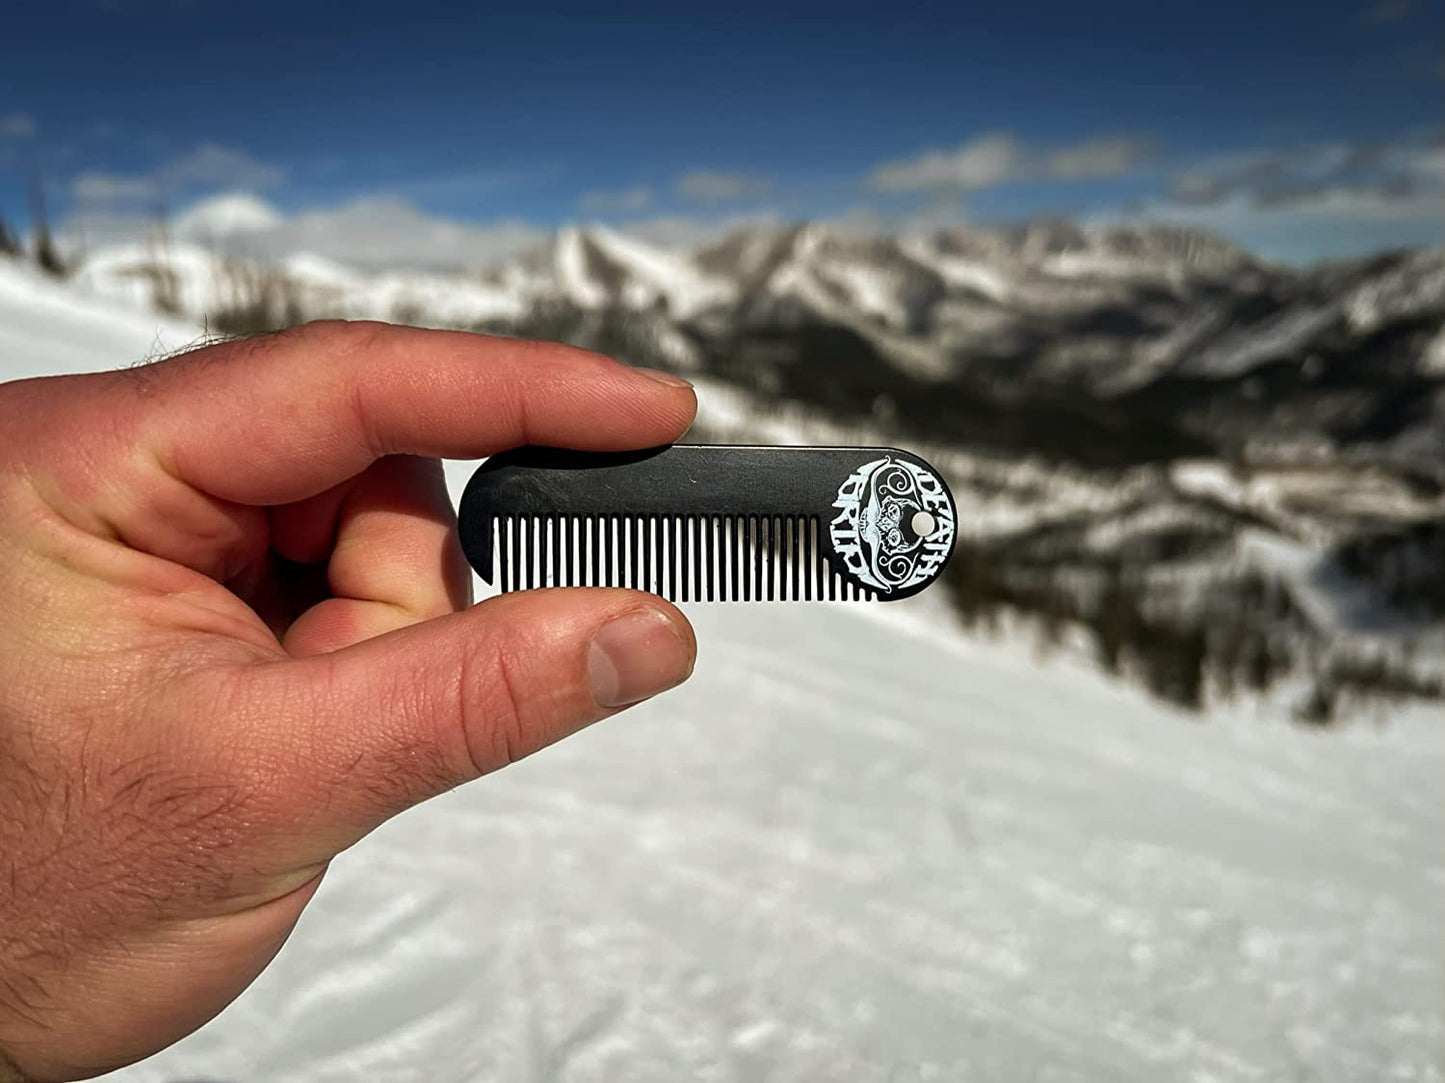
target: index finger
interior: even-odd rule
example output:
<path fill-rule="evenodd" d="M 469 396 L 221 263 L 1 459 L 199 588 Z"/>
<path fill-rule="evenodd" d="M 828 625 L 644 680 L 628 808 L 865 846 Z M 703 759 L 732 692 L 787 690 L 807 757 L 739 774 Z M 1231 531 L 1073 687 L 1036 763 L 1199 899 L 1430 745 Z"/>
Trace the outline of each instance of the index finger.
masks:
<path fill-rule="evenodd" d="M 478 459 L 514 445 L 538 444 L 588 450 L 626 450 L 673 442 L 692 424 L 696 398 L 686 380 L 629 367 L 598 354 L 558 344 L 370 323 L 326 322 L 260 338 L 212 346 L 157 367 L 150 375 L 142 437 L 174 476 L 215 497 L 242 504 L 275 504 L 301 500 L 355 475 L 383 456 L 395 454 Z"/>

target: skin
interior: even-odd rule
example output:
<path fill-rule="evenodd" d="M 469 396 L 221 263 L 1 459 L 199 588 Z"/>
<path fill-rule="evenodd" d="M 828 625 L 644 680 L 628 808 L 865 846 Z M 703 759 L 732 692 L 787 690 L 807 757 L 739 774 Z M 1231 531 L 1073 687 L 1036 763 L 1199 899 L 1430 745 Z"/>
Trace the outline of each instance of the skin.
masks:
<path fill-rule="evenodd" d="M 0 384 L 0 1072 L 40 1081 L 82 1078 L 146 1057 L 197 1028 L 238 995 L 278 952 L 333 858 L 397 812 L 522 757 L 688 676 L 696 645 L 686 619 L 660 598 L 623 590 L 526 591 L 474 605 L 437 457 L 475 458 L 526 442 L 605 451 L 674 441 L 690 425 L 697 404 L 690 388 L 566 346 L 367 324 L 328 323 L 202 349 L 138 369 Z"/>

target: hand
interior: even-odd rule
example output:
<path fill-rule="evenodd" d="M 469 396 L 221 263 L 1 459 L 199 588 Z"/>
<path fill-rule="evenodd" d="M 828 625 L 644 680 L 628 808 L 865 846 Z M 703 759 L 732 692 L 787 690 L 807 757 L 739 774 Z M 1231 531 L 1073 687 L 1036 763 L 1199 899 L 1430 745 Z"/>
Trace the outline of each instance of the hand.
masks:
<path fill-rule="evenodd" d="M 642 448 L 675 440 L 691 424 L 696 400 L 687 385 L 569 347 L 369 324 L 326 324 L 210 347 L 139 369 L 0 385 L 0 1056 L 36 1080 L 80 1078 L 147 1056 L 194 1030 L 238 995 L 277 953 L 334 856 L 404 808 L 511 762 L 688 676 L 696 647 L 687 621 L 664 600 L 632 591 L 566 589 L 509 594 L 470 608 L 470 581 L 438 462 L 428 456 L 475 458 L 526 442 L 594 450 Z"/>

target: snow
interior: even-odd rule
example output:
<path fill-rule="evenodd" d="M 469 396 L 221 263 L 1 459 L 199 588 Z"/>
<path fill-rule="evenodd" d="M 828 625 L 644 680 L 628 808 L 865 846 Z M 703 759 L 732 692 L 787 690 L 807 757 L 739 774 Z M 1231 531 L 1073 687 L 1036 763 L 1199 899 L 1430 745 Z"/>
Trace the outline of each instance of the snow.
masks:
<path fill-rule="evenodd" d="M 685 318 L 711 306 L 727 302 L 734 294 L 732 284 L 698 270 L 687 255 L 667 251 L 603 226 L 585 228 L 569 227 L 558 232 L 553 255 L 556 283 L 561 292 L 581 307 L 600 307 L 614 300 L 636 309 L 647 309 L 661 298 L 673 317 Z M 620 279 L 615 294 L 592 273 L 591 263 L 594 256 L 608 264 Z"/>
<path fill-rule="evenodd" d="M 1440 297 L 1445 294 L 1445 261 L 1437 248 L 1418 250 L 1401 264 L 1382 274 L 1369 277 L 1344 299 L 1341 307 L 1351 327 L 1359 333 L 1372 331 L 1387 321 L 1418 317 L 1429 319 L 1433 312 L 1437 311 Z"/>
<path fill-rule="evenodd" d="M 177 236 L 202 240 L 228 238 L 247 233 L 263 232 L 279 227 L 284 220 L 280 212 L 260 197 L 248 192 L 233 192 L 222 194 L 203 200 L 189 208 L 176 219 L 174 229 Z"/>
<path fill-rule="evenodd" d="M 307 252 L 295 252 L 280 260 L 280 267 L 290 276 L 324 286 L 348 289 L 360 288 L 365 279 L 359 272 L 343 263 L 315 253 Z"/>
<path fill-rule="evenodd" d="M 1094 276 L 1117 276 L 1124 277 L 1155 272 L 1157 264 L 1152 261 L 1093 251 L 1077 251 L 1053 254 L 1040 262 L 1046 272 L 1056 277 L 1067 278 Z"/>
<path fill-rule="evenodd" d="M 873 317 L 892 327 L 900 327 L 907 323 L 907 311 L 901 301 L 897 276 L 878 266 L 865 263 L 840 261 L 824 265 L 821 269 L 825 278 L 865 315 Z"/>
<path fill-rule="evenodd" d="M 686 255 L 668 252 L 604 227 L 596 226 L 589 229 L 587 236 L 603 254 L 629 272 L 630 286 L 640 292 L 642 296 L 624 299 L 630 304 L 640 308 L 656 296 L 666 297 L 672 315 L 684 318 L 712 305 L 723 303 L 731 298 L 735 289 L 728 283 L 700 272 Z"/>
<path fill-rule="evenodd" d="M 132 307 L 146 306 L 156 294 L 157 268 L 169 273 L 178 310 L 201 322 L 255 298 L 271 285 L 290 293 L 306 312 L 318 316 L 378 319 L 466 328 L 490 320 L 514 318 L 523 312 L 524 298 L 517 290 L 488 283 L 475 276 L 397 270 L 368 276 L 329 258 L 306 252 L 292 254 L 273 267 L 190 244 L 175 244 L 166 246 L 128 245 L 99 250 L 87 257 L 74 279 L 81 288 L 104 297 L 125 301 Z"/>
<path fill-rule="evenodd" d="M 1007 303 L 1013 299 L 1014 289 L 997 265 L 942 253 L 924 238 L 908 238 L 901 243 L 905 253 L 921 264 L 934 270 L 951 285 L 971 290 L 999 303 Z"/>
<path fill-rule="evenodd" d="M 83 289 L 135 308 L 149 307 L 154 298 L 169 293 L 178 311 L 198 317 L 227 308 L 243 296 L 245 283 L 223 256 L 213 250 L 192 244 L 163 244 L 158 240 L 151 244 L 136 243 L 103 248 L 88 255 L 75 274 L 75 282 Z"/>
<path fill-rule="evenodd" d="M 831 321 L 845 325 L 862 337 L 878 344 L 881 353 L 913 375 L 923 379 L 942 380 L 953 373 L 950 359 L 926 345 L 902 335 L 891 335 L 835 296 L 808 260 L 801 259 L 781 265 L 768 279 L 768 289 L 777 294 L 793 296 Z M 817 246 L 814 227 L 809 227 L 801 236 L 798 246 L 800 252 L 810 257 Z"/>
<path fill-rule="evenodd" d="M 517 294 L 503 287 L 490 285 L 480 280 L 450 275 L 434 275 L 416 272 L 396 272 L 377 276 L 346 295 L 342 308 L 345 315 L 443 327 L 470 327 L 489 320 L 514 318 L 523 314 L 524 304 Z"/>
<path fill-rule="evenodd" d="M 154 1062 L 122 1075 L 128 1080 L 223 1079 L 997 1079 L 1118 1080 L 1439 1079 L 1441 747 L 1435 733 L 1319 737 L 1271 725 L 1195 725 L 1064 663 L 1044 670 L 1011 646 L 961 646 L 838 607 L 693 607 L 704 655 L 691 686 L 396 821 L 341 858 L 277 964 L 221 1019 Z"/>
<path fill-rule="evenodd" d="M 592 279 L 588 274 L 584 235 L 578 228 L 566 228 L 558 232 L 555 249 L 555 262 L 558 285 L 566 296 L 582 307 L 598 307 L 607 301 L 607 293 L 603 286 Z"/>
<path fill-rule="evenodd" d="M 785 605 L 692 606 L 701 660 L 689 685 L 515 766 L 401 816 L 340 857 L 277 963 L 218 1020 L 155 1059 L 111 1077 L 130 1082 L 540 1079 L 1221 1081 L 1441 1079 L 1445 1055 L 1445 832 L 1445 731 L 1437 711 L 1320 734 L 1242 711 L 1198 722 L 1145 699 L 1065 653 L 1044 663 L 1019 644 L 957 638 L 938 599 L 925 595 L 897 606 Z M 124 311 L 0 261 L 0 374 L 111 366 L 182 341 L 196 329 Z M 448 465 L 454 490 L 471 464 Z"/>
<path fill-rule="evenodd" d="M 1408 482 L 1369 464 L 1353 468 L 1332 463 L 1315 470 L 1297 460 L 1272 469 L 1267 464 L 1235 468 L 1213 460 L 1188 460 L 1175 463 L 1170 470 L 1170 481 L 1179 492 L 1208 496 L 1229 505 L 1287 525 L 1292 532 L 1321 543 L 1331 540 L 1334 532 L 1310 522 L 1310 512 L 1326 508 L 1332 517 L 1352 515 L 1381 522 L 1411 522 L 1445 515 L 1445 497 L 1411 489 Z"/>
<path fill-rule="evenodd" d="M 1244 330 L 1227 334 L 1192 357 L 1187 357 L 1177 366 L 1180 373 L 1214 379 L 1221 379 L 1238 376 L 1266 362 L 1297 354 L 1325 328 L 1341 317 L 1338 309 L 1330 304 L 1319 307 L 1287 310 L 1277 317 Z"/>
<path fill-rule="evenodd" d="M 1423 352 L 1420 365 L 1420 372 L 1422 376 L 1437 378 L 1445 377 L 1445 329 L 1441 329 L 1430 341 Z"/>
<path fill-rule="evenodd" d="M 167 319 L 120 302 L 91 297 L 59 283 L 30 266 L 0 256 L 0 380 L 111 368 L 164 355 L 202 340 L 204 334 L 198 325 Z"/>

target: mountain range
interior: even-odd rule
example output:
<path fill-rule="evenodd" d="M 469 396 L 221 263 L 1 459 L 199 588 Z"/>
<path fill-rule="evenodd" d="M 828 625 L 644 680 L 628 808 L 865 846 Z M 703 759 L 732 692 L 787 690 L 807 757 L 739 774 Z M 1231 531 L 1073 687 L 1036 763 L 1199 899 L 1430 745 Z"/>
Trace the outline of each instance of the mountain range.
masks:
<path fill-rule="evenodd" d="M 1415 250 L 1305 268 L 1272 264 L 1207 233 L 1159 226 L 1086 227 L 1065 221 L 881 236 L 819 223 L 746 228 L 689 251 L 661 249 L 609 228 L 568 228 L 518 259 L 479 271 L 362 271 L 303 253 L 267 260 L 244 256 L 245 239 L 265 226 L 252 209 L 236 208 L 223 244 L 134 245 L 92 252 L 73 273 L 78 288 L 191 317 L 224 334 L 265 330 L 322 316 L 363 317 L 564 340 L 691 376 L 705 391 L 699 431 L 710 439 L 909 442 L 943 462 L 962 510 L 960 552 L 949 572 L 962 619 L 973 624 L 1023 612 L 1048 642 L 1079 636 L 1107 667 L 1139 676 L 1153 691 L 1188 706 L 1242 688 L 1290 687 L 1302 715 L 1322 721 L 1352 694 L 1445 696 L 1445 251 Z"/>

